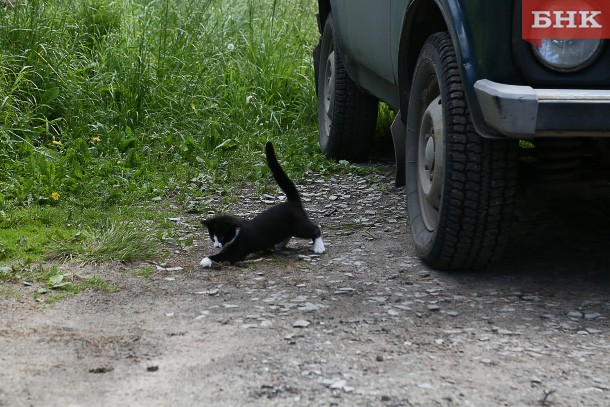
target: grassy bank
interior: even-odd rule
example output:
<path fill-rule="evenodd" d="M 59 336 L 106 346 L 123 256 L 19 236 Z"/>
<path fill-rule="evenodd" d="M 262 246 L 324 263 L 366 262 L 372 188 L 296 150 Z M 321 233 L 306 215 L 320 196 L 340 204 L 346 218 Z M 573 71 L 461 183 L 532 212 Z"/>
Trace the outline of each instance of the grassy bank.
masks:
<path fill-rule="evenodd" d="M 273 140 L 288 172 L 297 179 L 308 169 L 323 170 L 328 167 L 317 149 L 315 98 L 310 54 L 317 39 L 315 24 L 315 2 L 304 0 L 205 0 L 201 1 L 87 0 L 29 0 L 26 5 L 0 11 L 0 158 L 3 168 L 0 179 L 0 260 L 27 257 L 38 260 L 54 242 L 70 239 L 76 234 L 106 227 L 110 223 L 164 218 L 146 204 L 156 199 L 190 202 L 213 191 L 268 176 L 262 157 L 264 141 Z"/>

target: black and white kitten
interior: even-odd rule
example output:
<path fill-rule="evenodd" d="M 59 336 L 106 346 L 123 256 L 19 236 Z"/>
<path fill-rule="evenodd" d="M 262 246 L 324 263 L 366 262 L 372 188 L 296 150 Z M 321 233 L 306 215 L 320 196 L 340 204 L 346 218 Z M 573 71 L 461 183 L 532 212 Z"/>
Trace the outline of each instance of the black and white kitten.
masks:
<path fill-rule="evenodd" d="M 249 254 L 276 247 L 284 247 L 292 237 L 312 239 L 314 252 L 319 254 L 325 251 L 320 228 L 310 221 L 304 209 L 298 192 L 295 185 L 288 177 L 278 162 L 272 144 L 267 141 L 266 148 L 267 163 L 276 181 L 287 197 L 286 202 L 271 207 L 250 220 L 245 220 L 229 215 L 223 215 L 201 221 L 208 229 L 210 237 L 216 248 L 221 248 L 221 252 L 202 259 L 200 265 L 204 267 L 211 267 L 214 262 L 227 262 L 234 263 L 242 260 Z"/>

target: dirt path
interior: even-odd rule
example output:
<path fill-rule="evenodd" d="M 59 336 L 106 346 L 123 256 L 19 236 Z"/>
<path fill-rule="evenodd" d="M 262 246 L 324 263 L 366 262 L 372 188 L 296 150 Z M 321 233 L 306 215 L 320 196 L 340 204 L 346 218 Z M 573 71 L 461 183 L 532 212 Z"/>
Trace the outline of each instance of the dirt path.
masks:
<path fill-rule="evenodd" d="M 97 268 L 64 265 L 77 275 L 102 274 L 121 288 L 116 293 L 87 292 L 47 307 L 38 305 L 23 286 L 24 302 L 0 298 L 0 406 L 148 406 L 155 405 L 274 406 L 610 406 L 610 239 L 610 200 L 557 200 L 520 207 L 509 250 L 502 264 L 484 274 L 448 274 L 430 270 L 417 260 L 407 233 L 402 191 L 393 189 L 389 177 L 338 176 L 301 187 L 311 216 L 323 226 L 328 253 L 312 257 L 306 241 L 292 241 L 289 252 L 269 256 L 234 267 L 203 271 L 196 266 L 203 253 L 213 250 L 199 229 L 194 214 L 176 220 L 177 243 L 194 239 L 195 247 L 184 250 L 177 245 L 166 269 L 147 277 L 136 276 L 125 266 Z M 246 194 L 232 210 L 243 215 L 261 210 L 272 198 Z"/>

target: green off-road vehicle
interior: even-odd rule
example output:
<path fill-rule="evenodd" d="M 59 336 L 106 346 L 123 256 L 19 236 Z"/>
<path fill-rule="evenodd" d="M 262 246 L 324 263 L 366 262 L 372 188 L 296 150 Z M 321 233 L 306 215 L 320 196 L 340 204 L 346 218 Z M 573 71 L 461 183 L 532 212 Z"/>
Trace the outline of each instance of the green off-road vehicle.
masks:
<path fill-rule="evenodd" d="M 542 39 L 536 45 L 522 39 L 522 0 L 319 0 L 318 22 L 321 38 L 314 52 L 318 98 L 319 137 L 321 149 L 331 158 L 355 161 L 366 159 L 372 143 L 380 100 L 397 113 L 392 128 L 396 159 L 397 183 L 406 185 L 410 228 L 418 253 L 426 263 L 438 269 L 457 270 L 482 268 L 502 254 L 513 215 L 520 145 L 534 147 L 538 178 L 548 185 L 579 181 L 589 169 L 609 162 L 610 109 L 610 48 L 602 39 Z"/>

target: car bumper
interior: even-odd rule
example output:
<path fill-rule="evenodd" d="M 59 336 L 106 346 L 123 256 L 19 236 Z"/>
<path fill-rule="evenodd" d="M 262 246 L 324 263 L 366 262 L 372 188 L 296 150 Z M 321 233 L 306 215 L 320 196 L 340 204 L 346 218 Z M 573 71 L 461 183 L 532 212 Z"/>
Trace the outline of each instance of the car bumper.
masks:
<path fill-rule="evenodd" d="M 487 125 L 500 134 L 509 137 L 526 139 L 536 137 L 563 136 L 610 136 L 610 90 L 543 89 L 535 89 L 529 86 L 507 85 L 484 79 L 476 82 L 474 86 L 484 119 Z"/>

